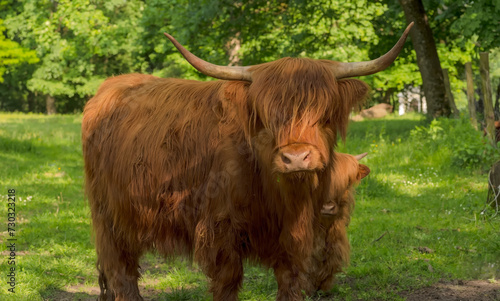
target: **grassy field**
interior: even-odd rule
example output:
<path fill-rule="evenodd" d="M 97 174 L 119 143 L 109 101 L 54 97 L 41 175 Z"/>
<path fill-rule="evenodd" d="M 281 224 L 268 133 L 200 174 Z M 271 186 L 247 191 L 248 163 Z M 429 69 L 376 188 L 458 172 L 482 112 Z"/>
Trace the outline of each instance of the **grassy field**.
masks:
<path fill-rule="evenodd" d="M 490 209 L 483 211 L 487 194 L 487 166 L 500 157 L 498 152 L 486 146 L 480 134 L 471 129 L 466 120 L 441 120 L 430 123 L 421 117 L 414 115 L 407 117 L 397 117 L 353 123 L 345 144 L 339 143 L 339 151 L 354 153 L 370 152 L 364 163 L 373 170 L 357 189 L 357 204 L 349 231 L 352 248 L 351 264 L 344 274 L 338 275 L 338 284 L 331 292 L 314 296 L 311 300 L 402 300 L 401 293 L 430 285 L 441 280 L 466 279 L 482 279 L 494 281 L 500 277 L 500 218 Z M 83 194 L 83 167 L 80 137 L 81 115 L 51 116 L 0 113 L 0 221 L 2 225 L 0 237 L 3 246 L 0 261 L 0 300 L 80 300 L 95 299 L 98 289 L 95 267 L 95 255 L 91 234 L 89 209 Z M 144 276 L 140 283 L 143 295 L 156 300 L 210 300 L 211 296 L 206 293 L 207 281 L 195 264 L 179 259 L 167 262 L 153 254 L 148 254 L 141 264 Z M 247 264 L 243 291 L 240 295 L 241 300 L 274 300 L 277 287 L 272 271 Z M 9 252 L 6 247 L 10 238 L 16 238 L 15 294 L 8 292 Z M 14 232 L 7 231 L 8 189 L 15 189 L 17 221 Z"/>

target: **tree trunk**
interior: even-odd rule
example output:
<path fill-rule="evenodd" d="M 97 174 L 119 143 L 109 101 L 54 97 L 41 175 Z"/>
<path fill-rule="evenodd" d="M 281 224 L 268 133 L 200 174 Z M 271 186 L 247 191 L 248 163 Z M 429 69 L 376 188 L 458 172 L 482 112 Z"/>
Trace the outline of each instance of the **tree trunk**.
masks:
<path fill-rule="evenodd" d="M 451 108 L 453 113 L 454 118 L 459 118 L 460 114 L 456 106 L 454 99 L 454 97 L 451 90 L 451 84 L 449 79 L 448 70 L 449 69 L 443 69 L 443 73 L 446 95 L 446 97 Z"/>
<path fill-rule="evenodd" d="M 417 63 L 419 67 L 423 83 L 423 88 L 427 103 L 428 114 L 432 117 L 449 116 L 451 112 L 450 106 L 445 97 L 445 90 L 443 78 L 443 74 L 432 32 L 430 28 L 424 8 L 421 0 L 399 0 L 404 11 L 407 23 L 415 22 L 414 28 L 410 32 L 411 40 L 417 56 Z"/>
<path fill-rule="evenodd" d="M 489 185 L 487 200 L 487 204 L 489 204 L 490 205 L 492 209 L 496 210 L 496 213 L 500 212 L 500 161 L 496 161 L 498 162 L 494 163 L 490 171 L 488 176 L 489 180 Z"/>
<path fill-rule="evenodd" d="M 393 94 L 395 89 L 393 88 L 389 88 L 385 91 L 384 96 L 382 102 L 384 103 L 391 104 L 392 94 Z"/>
<path fill-rule="evenodd" d="M 46 100 L 46 105 L 47 115 L 51 115 L 56 114 L 55 99 L 51 95 L 47 95 Z"/>
<path fill-rule="evenodd" d="M 500 102 L 499 104 L 500 96 L 500 81 L 497 86 L 496 98 L 495 103 L 494 109 L 495 113 L 495 120 L 500 120 Z"/>
<path fill-rule="evenodd" d="M 239 36 L 239 31 L 226 45 L 227 53 L 229 57 L 229 62 L 228 66 L 239 66 L 240 64 L 240 59 L 238 51 L 240 50 L 241 46 L 241 42 Z"/>
<path fill-rule="evenodd" d="M 484 111 L 486 127 L 486 131 L 492 145 L 496 147 L 496 138 L 494 120 L 495 122 L 493 108 L 490 77 L 489 64 L 489 56 L 488 52 L 480 52 L 480 72 L 482 83 L 483 96 L 484 106 Z"/>
<path fill-rule="evenodd" d="M 28 112 L 32 112 L 31 113 L 35 112 L 35 95 L 32 91 L 28 91 L 27 99 L 28 107 Z"/>
<path fill-rule="evenodd" d="M 471 62 L 467 62 L 465 65 L 466 78 L 467 86 L 467 93 L 468 103 L 469 115 L 471 123 L 476 130 L 478 129 L 477 122 L 476 109 L 474 97 L 473 76 Z"/>

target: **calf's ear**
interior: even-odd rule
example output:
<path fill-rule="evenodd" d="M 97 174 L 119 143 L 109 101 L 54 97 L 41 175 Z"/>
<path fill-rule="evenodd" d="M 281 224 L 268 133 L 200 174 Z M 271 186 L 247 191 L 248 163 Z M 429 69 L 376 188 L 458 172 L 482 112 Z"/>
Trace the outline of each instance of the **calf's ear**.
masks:
<path fill-rule="evenodd" d="M 365 177 L 370 173 L 370 171 L 369 167 L 363 164 L 359 164 L 358 171 L 357 180 L 359 181 Z"/>

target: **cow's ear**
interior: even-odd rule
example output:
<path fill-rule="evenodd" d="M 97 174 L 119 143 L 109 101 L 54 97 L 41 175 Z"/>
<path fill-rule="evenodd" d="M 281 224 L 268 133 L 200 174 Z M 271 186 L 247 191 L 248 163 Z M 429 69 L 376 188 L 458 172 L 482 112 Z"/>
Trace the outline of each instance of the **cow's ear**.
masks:
<path fill-rule="evenodd" d="M 332 116 L 332 120 L 335 120 L 334 125 L 344 141 L 346 136 L 347 128 L 349 121 L 349 116 L 353 109 L 359 111 L 370 90 L 368 85 L 362 81 L 357 79 L 342 79 L 337 82 L 338 86 L 338 99 L 334 99 L 334 106 L 337 107 L 336 112 L 336 116 Z"/>
<path fill-rule="evenodd" d="M 370 173 L 370 171 L 369 167 L 363 164 L 359 164 L 358 171 L 357 180 L 359 181 L 365 177 Z"/>
<path fill-rule="evenodd" d="M 343 79 L 338 81 L 338 86 L 339 94 L 341 101 L 348 107 L 348 111 L 353 109 L 358 110 L 362 107 L 361 106 L 367 97 L 370 90 L 369 86 L 364 82 L 360 80 L 356 79 Z"/>

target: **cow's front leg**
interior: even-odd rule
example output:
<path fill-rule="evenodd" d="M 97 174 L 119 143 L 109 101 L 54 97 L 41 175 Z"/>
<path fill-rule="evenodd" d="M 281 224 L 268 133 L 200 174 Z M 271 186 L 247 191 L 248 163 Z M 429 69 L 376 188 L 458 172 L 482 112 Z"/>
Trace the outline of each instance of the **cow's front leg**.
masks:
<path fill-rule="evenodd" d="M 213 301 L 234 301 L 238 300 L 238 292 L 242 285 L 243 275 L 243 269 L 241 249 L 241 244 L 238 239 L 239 235 L 236 230 L 231 227 L 230 221 L 226 220 L 209 226 L 210 231 L 201 230 L 204 226 L 200 224 L 197 230 L 199 234 L 203 233 L 209 234 L 206 236 L 202 235 L 197 243 L 196 253 L 195 255 L 203 270 L 210 279 L 210 291 L 213 295 Z"/>
<path fill-rule="evenodd" d="M 281 262 L 274 267 L 274 272 L 278 285 L 277 301 L 300 301 L 304 300 L 304 291 L 307 287 L 306 275 L 301 271 L 299 267 L 292 264 L 288 262 Z"/>
<path fill-rule="evenodd" d="M 241 287 L 243 278 L 243 271 L 242 260 L 235 258 L 229 258 L 234 255 L 223 252 L 221 252 L 218 257 L 217 264 L 216 262 L 217 267 L 210 274 L 211 281 L 210 290 L 213 294 L 213 300 L 216 301 L 234 301 L 238 300 L 238 292 Z"/>

